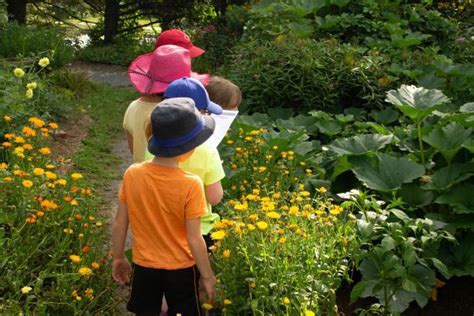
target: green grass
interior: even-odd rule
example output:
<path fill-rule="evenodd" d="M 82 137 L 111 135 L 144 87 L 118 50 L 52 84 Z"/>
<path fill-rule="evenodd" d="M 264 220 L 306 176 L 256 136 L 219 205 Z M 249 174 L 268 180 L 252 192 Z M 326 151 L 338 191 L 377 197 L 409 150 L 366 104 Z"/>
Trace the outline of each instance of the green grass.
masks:
<path fill-rule="evenodd" d="M 137 97 L 136 92 L 130 88 L 121 88 L 98 85 L 98 87 L 87 96 L 82 103 L 88 114 L 94 121 L 91 126 L 87 137 L 83 140 L 83 144 L 73 158 L 74 162 L 78 167 L 92 182 L 95 187 L 99 192 L 105 188 L 113 180 L 119 179 L 122 175 L 118 173 L 117 166 L 121 163 L 120 158 L 113 153 L 113 148 L 114 144 L 124 132 L 122 127 L 123 115 L 129 103 Z"/>

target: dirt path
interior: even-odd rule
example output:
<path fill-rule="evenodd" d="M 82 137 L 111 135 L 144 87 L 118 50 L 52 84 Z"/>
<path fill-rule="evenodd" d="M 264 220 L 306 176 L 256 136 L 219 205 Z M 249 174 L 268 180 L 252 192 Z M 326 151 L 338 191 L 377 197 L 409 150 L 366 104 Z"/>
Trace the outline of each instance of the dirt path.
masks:
<path fill-rule="evenodd" d="M 76 120 L 72 120 L 61 124 L 60 128 L 62 132 L 55 137 L 54 151 L 56 155 L 64 158 L 64 166 L 62 172 L 66 173 L 72 166 L 71 158 L 88 134 L 87 132 L 93 121 L 89 116 L 83 115 Z M 123 87 L 130 86 L 126 68 L 124 67 L 99 64 L 92 64 L 81 62 L 74 62 L 69 68 L 74 71 L 80 71 L 86 73 L 90 80 L 106 84 L 115 87 Z M 110 182 L 109 186 L 99 193 L 105 201 L 100 213 L 105 214 L 109 228 L 111 227 L 117 206 L 117 194 L 122 179 L 118 179 Z M 132 163 L 132 157 L 129 151 L 127 140 L 125 133 L 121 133 L 114 142 L 112 151 L 114 155 L 118 157 L 121 162 L 117 169 L 117 173 L 122 174 Z M 119 288 L 117 300 L 119 315 L 133 315 L 126 311 L 126 304 L 129 294 L 129 287 Z M 127 244 L 127 249 L 130 248 L 130 238 L 128 238 Z"/>

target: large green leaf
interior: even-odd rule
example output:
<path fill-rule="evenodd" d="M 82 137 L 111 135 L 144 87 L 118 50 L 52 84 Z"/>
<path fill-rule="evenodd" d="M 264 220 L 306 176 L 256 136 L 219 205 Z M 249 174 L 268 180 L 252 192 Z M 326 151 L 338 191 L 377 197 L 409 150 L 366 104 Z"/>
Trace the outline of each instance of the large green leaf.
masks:
<path fill-rule="evenodd" d="M 464 147 L 472 153 L 474 152 L 474 139 L 470 138 L 472 139 L 467 140 L 463 143 L 463 147 Z"/>
<path fill-rule="evenodd" d="M 403 185 L 400 191 L 401 196 L 403 201 L 407 203 L 411 206 L 420 207 L 425 206 L 431 203 L 434 198 L 434 194 L 430 191 L 425 191 L 420 188 L 417 183 L 409 183 Z"/>
<path fill-rule="evenodd" d="M 460 112 L 469 113 L 474 113 L 474 102 L 469 102 L 471 103 L 467 103 L 460 107 Z"/>
<path fill-rule="evenodd" d="M 449 161 L 453 158 L 462 146 L 464 142 L 470 139 L 472 129 L 467 129 L 456 121 L 445 126 L 438 126 L 432 130 L 428 135 L 423 136 L 423 140 L 435 148 L 442 153 L 445 158 Z"/>
<path fill-rule="evenodd" d="M 336 140 L 327 147 L 334 152 L 339 156 L 346 155 L 359 155 L 378 150 L 384 147 L 392 141 L 394 135 L 368 134 L 363 135 L 357 135 L 349 138 L 341 139 Z"/>
<path fill-rule="evenodd" d="M 398 120 L 399 116 L 399 112 L 389 107 L 381 111 L 374 111 L 370 113 L 370 116 L 376 121 L 383 124 L 387 125 L 392 123 Z"/>
<path fill-rule="evenodd" d="M 431 181 L 422 187 L 422 189 L 429 190 L 442 190 L 447 189 L 455 184 L 465 180 L 474 175 L 474 163 L 470 162 L 472 163 L 462 164 L 454 163 L 438 170 L 431 176 Z"/>
<path fill-rule="evenodd" d="M 449 100 L 440 90 L 432 89 L 426 89 L 421 87 L 417 87 L 413 85 L 403 85 L 397 90 L 392 90 L 388 91 L 386 101 L 394 105 L 406 115 L 414 120 L 421 120 L 441 105 L 449 101 Z"/>
<path fill-rule="evenodd" d="M 443 194 L 434 201 L 439 204 L 447 204 L 453 207 L 453 211 L 459 214 L 470 213 L 474 213 L 474 184 L 461 183 L 451 188 L 451 190 Z"/>
<path fill-rule="evenodd" d="M 378 152 L 375 157 L 363 156 L 357 156 L 349 157 L 349 161 L 354 167 L 353 171 L 357 178 L 365 184 L 368 187 L 372 189 L 386 192 L 398 189 L 402 186 L 403 183 L 407 183 L 421 176 L 425 173 L 425 168 L 421 165 L 405 158 L 399 158 Z"/>

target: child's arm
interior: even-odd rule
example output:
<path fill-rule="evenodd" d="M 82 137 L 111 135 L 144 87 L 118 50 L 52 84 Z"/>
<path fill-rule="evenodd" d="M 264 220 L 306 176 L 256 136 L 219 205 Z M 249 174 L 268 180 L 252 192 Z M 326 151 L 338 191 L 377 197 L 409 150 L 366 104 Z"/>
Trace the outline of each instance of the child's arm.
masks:
<path fill-rule="evenodd" d="M 213 206 L 219 204 L 221 201 L 223 197 L 223 189 L 221 184 L 221 180 L 212 184 L 208 185 L 205 186 L 205 193 L 207 202 Z"/>
<path fill-rule="evenodd" d="M 128 227 L 129 223 L 127 207 L 121 200 L 119 203 L 112 232 L 112 248 L 113 256 L 112 275 L 115 281 L 122 285 L 128 283 L 130 278 L 131 268 L 129 263 L 125 256 L 124 250 Z"/>
<path fill-rule="evenodd" d="M 216 279 L 212 270 L 209 260 L 208 256 L 205 242 L 201 234 L 201 222 L 199 216 L 198 218 L 186 219 L 186 226 L 187 240 L 192 254 L 195 260 L 200 273 L 200 281 L 206 292 L 208 297 L 209 302 L 214 302 Z"/>

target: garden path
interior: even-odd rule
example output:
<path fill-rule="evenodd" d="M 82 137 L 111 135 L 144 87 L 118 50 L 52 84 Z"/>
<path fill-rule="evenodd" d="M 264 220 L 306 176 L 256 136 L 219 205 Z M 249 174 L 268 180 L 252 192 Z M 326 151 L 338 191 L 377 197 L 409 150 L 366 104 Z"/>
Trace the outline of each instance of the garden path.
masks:
<path fill-rule="evenodd" d="M 125 87 L 130 85 L 127 73 L 127 68 L 119 66 L 78 62 L 74 62 L 68 67 L 73 71 L 80 71 L 85 73 L 90 80 L 116 87 Z M 61 129 L 68 132 L 64 138 L 58 138 L 55 145 L 58 149 L 59 154 L 66 158 L 66 166 L 68 166 L 67 161 L 73 154 L 71 148 L 77 148 L 83 139 L 87 136 L 87 132 L 80 131 L 87 131 L 93 120 L 85 114 L 79 120 L 69 121 L 61 125 Z M 117 194 L 121 181 L 120 177 L 112 182 L 98 194 L 104 199 L 104 207 L 100 212 L 106 216 L 108 227 L 111 227 L 117 206 Z M 127 167 L 132 164 L 132 157 L 129 151 L 126 134 L 122 132 L 118 137 L 113 145 L 113 154 L 119 158 L 121 162 L 117 169 L 118 174 L 123 174 Z M 132 315 L 126 311 L 126 303 L 129 293 L 128 286 L 119 290 L 118 297 L 119 315 Z M 131 243 L 129 238 L 127 244 Z"/>

